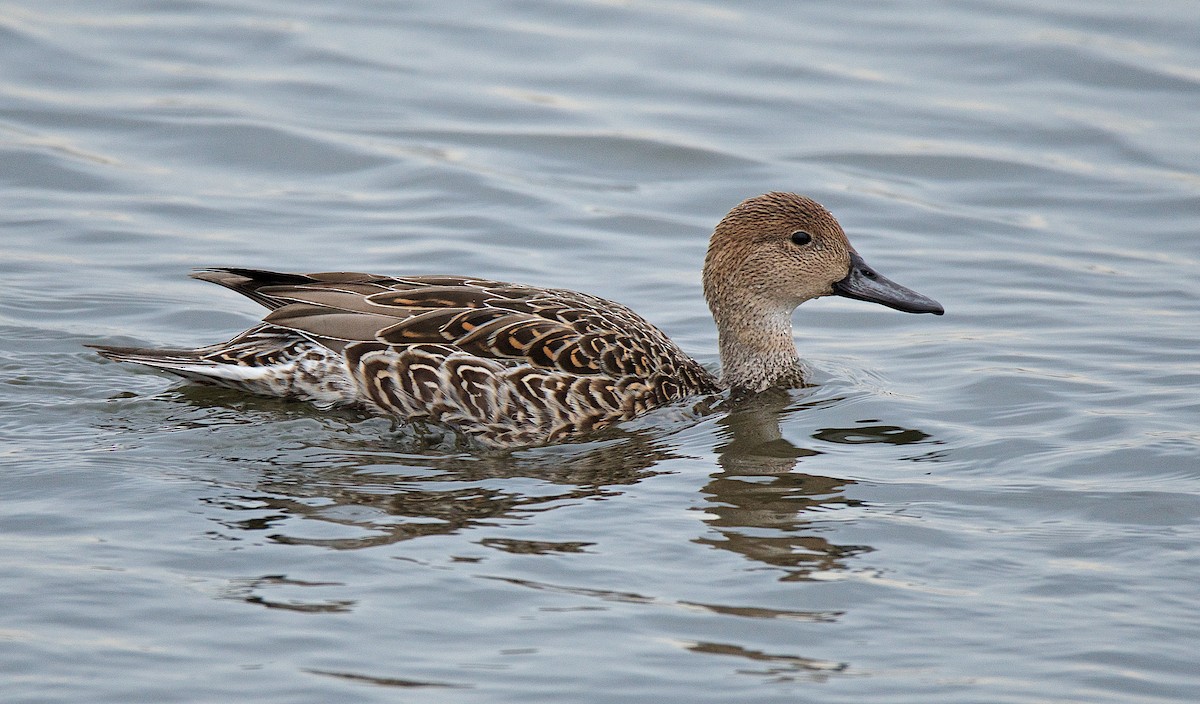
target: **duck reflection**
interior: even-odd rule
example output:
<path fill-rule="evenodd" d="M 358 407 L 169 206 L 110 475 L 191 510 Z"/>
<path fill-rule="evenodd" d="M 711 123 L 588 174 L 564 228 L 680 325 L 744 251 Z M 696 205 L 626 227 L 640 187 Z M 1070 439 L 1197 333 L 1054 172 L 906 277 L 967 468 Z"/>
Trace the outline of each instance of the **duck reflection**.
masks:
<path fill-rule="evenodd" d="M 305 459 L 298 460 L 294 451 L 279 457 L 255 461 L 258 478 L 252 490 L 212 500 L 224 508 L 244 514 L 245 518 L 221 522 L 227 528 L 265 532 L 275 542 L 324 546 L 335 549 L 359 549 L 528 518 L 532 514 L 584 499 L 604 498 L 657 473 L 652 467 L 676 456 L 665 444 L 642 433 L 614 433 L 614 437 L 589 443 L 532 449 L 523 452 L 493 455 L 430 455 L 329 448 L 308 448 Z M 580 552 L 587 544 L 508 540 L 493 546 L 513 553 Z M 312 520 L 324 527 L 312 534 Z"/>
<path fill-rule="evenodd" d="M 304 446 L 283 451 L 268 443 L 274 456 L 244 457 L 254 479 L 232 492 L 227 490 L 210 501 L 238 515 L 220 522 L 233 532 L 252 531 L 279 543 L 317 545 L 335 549 L 359 549 L 528 519 L 535 514 L 579 501 L 620 495 L 624 488 L 656 475 L 664 461 L 681 458 L 664 428 L 615 430 L 595 441 L 496 454 L 467 453 L 432 455 L 424 451 L 385 451 L 396 432 L 392 429 L 370 438 L 379 421 L 325 420 L 346 425 L 349 432 L 316 433 L 325 447 Z M 783 569 L 785 580 L 808 580 L 814 573 L 847 569 L 848 559 L 871 550 L 870 546 L 833 543 L 816 523 L 824 512 L 862 505 L 846 493 L 853 480 L 796 471 L 803 461 L 819 456 L 821 445 L 877 443 L 899 445 L 927 442 L 928 435 L 920 431 L 866 421 L 850 428 L 821 428 L 810 434 L 812 446 L 802 448 L 783 436 L 780 422 L 791 415 L 840 400 L 805 401 L 803 390 L 772 390 L 753 397 L 724 404 L 716 423 L 723 441 L 717 448 L 719 469 L 702 487 L 709 530 L 695 541 L 735 552 L 763 565 Z M 506 541 L 488 545 L 514 554 L 586 553 L 589 542 Z M 692 425 L 715 412 L 706 407 L 694 409 L 683 425 Z"/>
<path fill-rule="evenodd" d="M 767 565 L 785 569 L 784 581 L 810 579 L 814 573 L 845 569 L 848 558 L 873 550 L 867 545 L 835 544 L 813 529 L 814 514 L 833 509 L 860 506 L 862 502 L 845 496 L 845 489 L 855 481 L 794 471 L 803 459 L 821 454 L 818 450 L 798 447 L 782 436 L 780 423 L 782 416 L 816 405 L 797 401 L 788 390 L 774 389 L 734 404 L 720 421 L 728 441 L 718 447 L 720 471 L 703 489 L 710 502 L 705 511 L 714 517 L 707 521 L 720 537 L 703 537 L 698 542 L 730 550 Z M 814 440 L 844 444 L 880 442 L 895 444 L 919 443 L 929 436 L 922 432 L 890 426 L 853 427 L 849 428 L 824 428 L 812 434 Z"/>
<path fill-rule="evenodd" d="M 792 393 L 782 389 L 772 389 L 754 397 L 734 403 L 718 422 L 728 440 L 718 448 L 720 470 L 702 490 L 709 497 L 705 511 L 713 517 L 707 521 L 719 537 L 702 537 L 698 542 L 738 553 L 758 562 L 785 570 L 785 580 L 807 579 L 814 572 L 844 569 L 846 558 L 871 550 L 866 546 L 835 544 L 811 530 L 806 514 L 824 509 L 858 505 L 857 501 L 847 498 L 841 491 L 854 481 L 794 472 L 801 459 L 821 454 L 816 450 L 797 446 L 782 436 L 780 419 L 793 402 Z"/>

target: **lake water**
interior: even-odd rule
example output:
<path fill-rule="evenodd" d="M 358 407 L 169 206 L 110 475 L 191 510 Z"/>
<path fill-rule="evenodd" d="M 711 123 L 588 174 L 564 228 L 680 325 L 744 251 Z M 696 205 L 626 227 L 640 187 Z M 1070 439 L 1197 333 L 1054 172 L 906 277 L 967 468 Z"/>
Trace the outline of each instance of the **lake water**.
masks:
<path fill-rule="evenodd" d="M 652 2 L 529 0 L 521 2 L 70 1 L 0 4 L 0 698 L 5 702 L 836 702 L 1200 702 L 1200 237 L 1200 19 L 1194 2 Z M 281 269 L 464 274 L 584 290 L 632 305 L 708 366 L 717 366 L 716 335 L 700 292 L 699 271 L 712 225 L 740 199 L 770 190 L 802 191 L 833 210 L 864 257 L 886 275 L 944 303 L 945 317 L 911 316 L 843 298 L 812 301 L 795 314 L 796 336 L 814 385 L 713 415 L 668 408 L 592 441 L 495 455 L 419 448 L 389 421 L 205 389 L 99 358 L 82 344 L 200 345 L 226 339 L 258 319 L 254 303 L 185 276 L 193 266 L 234 265 Z"/>

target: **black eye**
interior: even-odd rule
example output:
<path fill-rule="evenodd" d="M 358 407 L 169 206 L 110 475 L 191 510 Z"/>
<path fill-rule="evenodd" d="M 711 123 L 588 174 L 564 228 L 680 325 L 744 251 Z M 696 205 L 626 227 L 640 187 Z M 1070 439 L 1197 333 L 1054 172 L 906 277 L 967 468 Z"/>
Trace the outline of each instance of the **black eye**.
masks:
<path fill-rule="evenodd" d="M 791 234 L 791 240 L 794 244 L 802 246 L 808 244 L 812 241 L 812 235 L 805 231 L 801 230 L 797 230 Z"/>

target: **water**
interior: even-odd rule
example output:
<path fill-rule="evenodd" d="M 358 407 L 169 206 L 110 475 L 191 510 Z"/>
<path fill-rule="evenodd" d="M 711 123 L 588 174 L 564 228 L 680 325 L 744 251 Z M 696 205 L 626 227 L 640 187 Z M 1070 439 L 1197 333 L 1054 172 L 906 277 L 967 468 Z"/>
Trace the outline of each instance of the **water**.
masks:
<path fill-rule="evenodd" d="M 863 3 L 535 2 L 506 3 L 104 2 L 0 5 L 0 434 L 0 697 L 6 702 L 1120 702 L 1198 701 L 1200 469 L 1196 272 L 1200 262 L 1200 49 L 1193 3 Z M 674 408 L 627 425 L 624 435 L 497 456 L 418 450 L 386 421 L 206 390 L 96 357 L 82 343 L 197 345 L 225 339 L 256 320 L 254 304 L 184 276 L 192 266 L 228 265 L 476 275 L 591 291 L 632 305 L 708 366 L 718 362 L 698 274 L 711 225 L 741 198 L 774 189 L 807 192 L 837 213 L 862 255 L 883 273 L 945 303 L 946 317 L 909 316 L 855 301 L 822 299 L 797 313 L 797 338 L 815 386 L 700 418 Z"/>

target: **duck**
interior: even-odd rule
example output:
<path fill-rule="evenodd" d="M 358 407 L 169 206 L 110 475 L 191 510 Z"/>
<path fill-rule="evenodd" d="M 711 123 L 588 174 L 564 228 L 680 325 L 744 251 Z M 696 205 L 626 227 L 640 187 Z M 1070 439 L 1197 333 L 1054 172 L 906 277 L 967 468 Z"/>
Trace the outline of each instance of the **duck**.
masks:
<path fill-rule="evenodd" d="M 572 439 L 690 397 L 725 393 L 745 397 L 773 388 L 803 386 L 804 372 L 793 341 L 792 314 L 801 303 L 824 296 L 840 296 L 879 304 L 904 312 L 943 315 L 940 303 L 877 274 L 852 247 L 836 218 L 815 200 L 795 193 L 773 192 L 743 200 L 723 217 L 712 232 L 702 271 L 703 292 L 716 325 L 721 368 L 718 376 L 689 356 L 661 330 L 623 304 L 573 290 L 532 286 L 467 276 L 428 275 L 384 276 L 353 272 L 285 273 L 250 268 L 218 267 L 195 270 L 190 276 L 234 290 L 269 309 L 261 322 L 228 341 L 195 349 L 182 349 L 89 345 L 106 358 L 162 370 L 197 383 L 225 387 L 263 396 L 306 401 L 322 409 L 352 407 L 409 421 L 428 420 L 493 449 L 550 444 Z"/>

